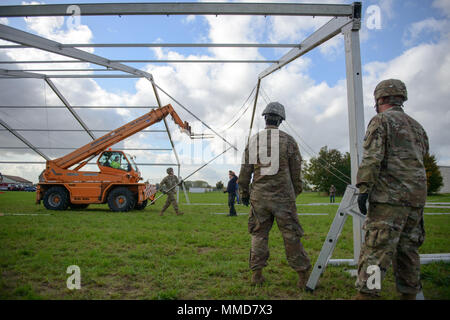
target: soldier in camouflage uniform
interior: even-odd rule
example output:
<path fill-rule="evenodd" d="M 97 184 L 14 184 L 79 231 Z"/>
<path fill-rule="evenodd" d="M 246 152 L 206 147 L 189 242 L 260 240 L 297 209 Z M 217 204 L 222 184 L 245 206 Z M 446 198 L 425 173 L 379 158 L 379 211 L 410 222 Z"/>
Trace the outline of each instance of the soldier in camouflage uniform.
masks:
<path fill-rule="evenodd" d="M 176 195 L 176 186 L 180 184 L 179 180 L 178 179 L 174 174 L 173 168 L 169 168 L 165 171 L 169 174 L 160 182 L 160 187 L 163 193 L 167 194 L 167 199 L 159 215 L 162 216 L 165 210 L 171 205 L 173 206 L 177 215 L 183 215 L 183 212 L 180 212 L 178 206 L 175 195 Z"/>
<path fill-rule="evenodd" d="M 404 83 L 399 80 L 389 79 L 379 83 L 374 92 L 377 115 L 373 117 L 368 126 L 363 146 L 364 150 L 363 159 L 357 174 L 357 185 L 359 189 L 358 204 L 362 213 L 368 215 L 363 227 L 365 231 L 365 242 L 362 248 L 358 265 L 358 277 L 356 283 L 358 291 L 357 299 L 365 299 L 379 296 L 380 290 L 367 288 L 368 273 L 367 268 L 371 265 L 379 266 L 382 280 L 392 261 L 397 289 L 401 294 L 401 299 L 415 299 L 416 294 L 421 290 L 420 273 L 420 260 L 418 250 L 424 241 L 425 233 L 423 221 L 423 208 L 425 204 L 427 192 L 427 181 L 423 159 L 429 148 L 427 134 L 420 124 L 405 113 L 402 108 L 403 102 L 407 100 L 407 92 Z M 368 213 L 366 205 L 367 198 L 369 202 Z"/>
<path fill-rule="evenodd" d="M 298 287 L 302 289 L 305 287 L 310 267 L 310 261 L 304 249 L 300 240 L 304 233 L 298 219 L 295 201 L 296 197 L 302 192 L 301 169 L 301 157 L 297 143 L 290 135 L 278 129 L 285 116 L 284 106 L 277 102 L 273 102 L 268 104 L 263 113 L 266 121 L 266 128 L 251 138 L 244 152 L 239 178 L 239 190 L 242 203 L 248 206 L 250 201 L 251 205 L 248 223 L 248 230 L 251 235 L 250 268 L 253 272 L 252 279 L 252 284 L 262 284 L 265 280 L 261 271 L 267 264 L 269 256 L 268 239 L 271 228 L 275 219 L 284 239 L 285 251 L 289 265 L 299 274 Z M 270 163 L 261 158 L 260 149 L 268 149 L 261 152 L 265 155 L 270 155 Z M 253 178 L 251 188 L 249 186 L 253 173 Z M 271 143 L 274 138 L 275 143 Z"/>

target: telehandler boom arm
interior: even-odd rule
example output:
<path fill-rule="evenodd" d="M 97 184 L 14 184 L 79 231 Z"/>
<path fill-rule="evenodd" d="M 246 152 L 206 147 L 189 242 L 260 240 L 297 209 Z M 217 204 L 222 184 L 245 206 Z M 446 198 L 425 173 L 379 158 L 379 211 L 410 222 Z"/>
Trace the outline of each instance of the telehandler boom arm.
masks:
<path fill-rule="evenodd" d="M 49 161 L 47 161 L 60 168 L 67 169 L 76 164 L 86 159 L 91 159 L 109 147 L 146 128 L 160 121 L 170 114 L 177 125 L 191 137 L 191 129 L 188 123 L 182 121 L 170 104 L 165 106 L 154 110 L 116 129 L 93 141 L 62 157 Z M 77 170 L 86 164 L 82 163 L 74 170 Z"/>

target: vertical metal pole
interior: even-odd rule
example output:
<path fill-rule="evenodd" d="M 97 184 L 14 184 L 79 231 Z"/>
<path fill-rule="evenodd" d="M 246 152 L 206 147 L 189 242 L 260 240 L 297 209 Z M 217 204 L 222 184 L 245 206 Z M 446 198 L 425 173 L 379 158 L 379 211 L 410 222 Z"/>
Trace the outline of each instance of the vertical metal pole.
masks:
<path fill-rule="evenodd" d="M 360 20 L 356 19 L 353 24 L 343 29 L 345 45 L 346 63 L 347 90 L 348 102 L 349 128 L 351 164 L 351 175 L 352 185 L 356 184 L 356 176 L 359 165 L 362 159 L 362 145 L 365 132 L 364 117 L 364 109 L 363 96 L 361 63 L 359 33 L 360 25 Z M 355 265 L 358 261 L 363 239 L 362 224 L 363 223 L 360 219 L 353 217 L 354 259 Z"/>
<path fill-rule="evenodd" d="M 177 175 L 178 179 L 180 179 L 180 164 L 178 164 L 177 168 L 178 166 Z M 178 185 L 177 190 L 177 203 L 179 203 L 179 192 L 180 188 Z"/>
<path fill-rule="evenodd" d="M 252 114 L 250 126 L 249 131 L 247 144 L 250 140 L 251 135 L 254 119 L 257 104 L 258 94 L 259 96 L 259 92 L 261 80 L 259 77 L 257 84 L 257 88 L 256 91 L 254 104 Z"/>
<path fill-rule="evenodd" d="M 167 123 L 166 119 L 164 117 L 163 121 L 170 141 L 177 163 L 178 167 L 178 177 L 180 176 L 180 172 L 181 166 L 180 161 L 171 136 L 170 130 Z M 151 83 L 157 102 L 159 108 L 163 107 L 162 106 L 160 98 L 156 87 L 155 84 L 152 79 L 147 78 Z M 179 188 L 177 188 L 177 202 L 179 202 Z M 188 197 L 186 192 L 185 191 L 185 195 L 186 199 Z M 188 199 L 187 202 L 189 203 Z"/>

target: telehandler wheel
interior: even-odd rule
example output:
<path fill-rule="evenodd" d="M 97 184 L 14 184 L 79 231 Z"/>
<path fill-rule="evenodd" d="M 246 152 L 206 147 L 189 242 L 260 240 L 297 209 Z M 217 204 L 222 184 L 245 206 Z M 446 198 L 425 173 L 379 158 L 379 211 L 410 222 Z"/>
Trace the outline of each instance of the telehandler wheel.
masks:
<path fill-rule="evenodd" d="M 74 210 L 78 210 L 85 209 L 90 205 L 88 204 L 76 204 L 70 203 L 69 205 L 70 209 Z"/>
<path fill-rule="evenodd" d="M 137 204 L 137 202 L 134 209 L 139 210 L 144 210 L 147 205 L 147 200 L 144 200 L 141 204 Z"/>
<path fill-rule="evenodd" d="M 117 187 L 110 192 L 108 196 L 108 203 L 109 207 L 112 211 L 119 212 L 124 212 L 132 210 L 135 206 L 135 199 L 134 195 L 128 188 L 124 187 Z"/>
<path fill-rule="evenodd" d="M 43 199 L 43 203 L 45 207 L 49 210 L 66 210 L 69 204 L 69 196 L 67 190 L 63 187 L 59 186 L 55 186 L 50 188 L 45 192 Z"/>

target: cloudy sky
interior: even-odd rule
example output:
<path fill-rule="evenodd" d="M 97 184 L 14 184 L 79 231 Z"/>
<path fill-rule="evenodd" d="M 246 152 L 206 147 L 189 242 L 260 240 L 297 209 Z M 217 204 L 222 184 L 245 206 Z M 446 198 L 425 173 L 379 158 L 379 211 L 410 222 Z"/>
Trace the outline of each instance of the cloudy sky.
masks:
<path fill-rule="evenodd" d="M 362 28 L 360 32 L 363 75 L 365 126 L 375 113 L 373 109 L 373 89 L 379 81 L 388 78 L 402 79 L 407 85 L 409 97 L 404 110 L 421 123 L 429 134 L 431 150 L 441 165 L 450 165 L 450 111 L 447 104 L 450 99 L 450 0 L 423 1 L 411 0 L 363 0 Z M 330 19 L 319 17 L 200 16 L 151 16 L 87 17 L 81 16 L 78 24 L 70 18 L 0 18 L 0 23 L 63 43 L 274 43 L 297 44 Z M 344 43 L 343 36 L 339 35 L 263 80 L 257 108 L 254 132 L 263 127 L 261 111 L 269 101 L 278 101 L 285 105 L 288 121 L 295 132 L 285 125 L 281 128 L 296 137 L 305 160 L 326 145 L 346 153 L 349 149 Z M 214 63 L 128 64 L 153 74 L 156 83 L 196 116 L 238 148 L 237 152 L 230 151 L 190 178 L 203 179 L 214 185 L 218 180 L 227 181 L 227 169 L 239 170 L 239 163 L 250 121 L 251 111 L 258 74 L 271 63 L 244 63 L 223 64 Z M 0 79 L 0 118 L 13 128 L 51 130 L 83 129 L 66 109 L 44 108 L 63 105 L 43 80 Z M 55 84 L 73 106 L 156 106 L 156 101 L 149 81 L 141 79 L 53 79 Z M 277 60 L 290 49 L 221 48 L 83 48 L 89 52 L 111 59 L 230 59 Z M 222 139 L 190 140 L 168 120 L 182 164 L 181 176 L 185 177 L 213 157 L 223 152 L 225 145 Z M 19 131 L 22 135 L 51 158 L 58 158 L 69 151 L 56 148 L 76 148 L 90 142 L 89 134 L 81 131 Z M 105 130 L 113 129 L 143 114 L 147 109 L 75 109 L 90 129 Z M 25 145 L 7 131 L 0 130 L 0 161 L 43 161 L 41 157 L 29 149 L 16 149 Z M 142 132 L 116 146 L 120 148 L 171 148 L 166 133 Z M 41 60 L 67 59 L 33 49 L 7 49 L 1 48 L 0 61 Z M 33 164 L 24 165 L 0 164 L 0 173 L 20 176 L 35 182 L 44 166 Z M 140 163 L 177 163 L 172 152 L 151 151 L 131 151 Z M 210 130 L 161 91 L 162 104 L 171 103 L 184 121 L 190 122 L 195 133 L 211 134 Z M 61 68 L 100 68 L 89 64 L 1 64 L 0 68 L 23 70 Z M 165 174 L 165 166 L 140 166 L 144 178 L 157 183 Z M 3 106 L 42 106 L 40 109 L 12 109 Z M 5 0 L 2 5 L 25 4 L 30 2 Z M 352 3 L 337 0 L 308 2 Z M 376 9 L 380 12 L 380 21 L 373 20 Z M 148 129 L 165 129 L 161 123 Z M 44 3 L 69 3 L 61 0 Z M 97 138 L 105 133 L 95 132 Z"/>

